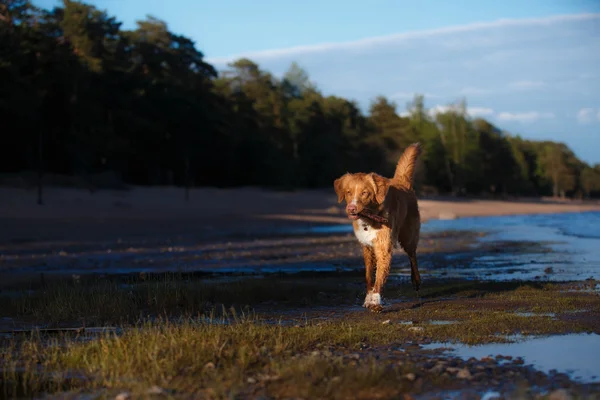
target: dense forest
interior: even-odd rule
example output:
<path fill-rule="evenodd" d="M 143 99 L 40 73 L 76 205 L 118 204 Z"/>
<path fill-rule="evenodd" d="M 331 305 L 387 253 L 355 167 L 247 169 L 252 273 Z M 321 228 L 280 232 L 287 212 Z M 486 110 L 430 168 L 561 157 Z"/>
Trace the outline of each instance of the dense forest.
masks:
<path fill-rule="evenodd" d="M 1 0 L 0 5 L 0 93 L 0 174 L 30 172 L 82 176 L 111 172 L 125 182 L 139 185 L 226 186 L 252 185 L 284 189 L 330 187 L 334 178 L 347 171 L 375 171 L 389 176 L 400 153 L 411 142 L 420 141 L 424 148 L 418 171 L 419 190 L 423 193 L 450 193 L 458 195 L 530 196 L 545 195 L 580 197 L 600 196 L 600 165 L 588 166 L 563 143 L 531 141 L 509 134 L 485 120 L 468 117 L 465 100 L 459 100 L 445 112 L 434 114 L 425 109 L 423 96 L 414 96 L 408 116 L 400 115 L 395 104 L 382 96 L 373 100 L 366 116 L 353 100 L 323 95 L 300 66 L 293 64 L 282 78 L 275 77 L 247 58 L 235 61 L 227 71 L 219 72 L 207 62 L 190 38 L 170 32 L 163 21 L 150 17 L 137 23 L 136 30 L 123 30 L 117 19 L 88 4 L 69 0 L 53 10 L 37 9 L 27 0 Z"/>

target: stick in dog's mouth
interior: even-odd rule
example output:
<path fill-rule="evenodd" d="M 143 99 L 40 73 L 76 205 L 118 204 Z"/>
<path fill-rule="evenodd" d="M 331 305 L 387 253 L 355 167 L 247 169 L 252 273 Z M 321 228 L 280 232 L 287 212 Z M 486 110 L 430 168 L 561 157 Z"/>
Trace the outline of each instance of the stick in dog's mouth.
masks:
<path fill-rule="evenodd" d="M 384 224 L 388 223 L 388 219 L 382 216 L 370 213 L 364 210 L 358 214 L 359 216 L 367 218 L 379 223 Z"/>

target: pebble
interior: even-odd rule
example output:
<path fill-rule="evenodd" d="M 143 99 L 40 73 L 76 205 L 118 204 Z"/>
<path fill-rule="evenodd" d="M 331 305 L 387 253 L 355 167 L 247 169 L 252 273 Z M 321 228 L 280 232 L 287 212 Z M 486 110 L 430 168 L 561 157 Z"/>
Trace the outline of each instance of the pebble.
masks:
<path fill-rule="evenodd" d="M 487 378 L 487 374 L 484 372 L 478 372 L 473 375 L 473 379 L 480 381 Z"/>
<path fill-rule="evenodd" d="M 388 319 L 388 320 L 383 321 L 382 324 L 383 325 L 387 325 L 391 323 L 391 320 Z"/>
<path fill-rule="evenodd" d="M 566 389 L 559 389 L 550 393 L 548 397 L 548 400 L 572 400 L 573 398 Z"/>
<path fill-rule="evenodd" d="M 165 390 L 158 386 L 155 385 L 153 386 L 147 390 L 147 394 L 150 395 L 162 395 L 166 394 Z"/>
<path fill-rule="evenodd" d="M 444 363 L 440 362 L 437 363 L 437 364 L 430 369 L 430 372 L 437 374 L 442 372 L 445 368 L 443 367 L 445 367 Z"/>
<path fill-rule="evenodd" d="M 131 397 L 130 393 L 126 392 L 120 392 L 115 398 L 115 400 L 130 400 L 131 398 Z"/>
<path fill-rule="evenodd" d="M 204 370 L 207 370 L 211 369 L 209 370 L 215 369 L 215 364 L 213 362 L 210 362 L 206 363 L 203 367 Z"/>
<path fill-rule="evenodd" d="M 416 375 L 413 373 L 409 373 L 405 375 L 405 378 L 410 381 L 415 381 L 416 379 Z"/>
<path fill-rule="evenodd" d="M 259 380 L 264 382 L 267 381 L 275 381 L 280 379 L 280 376 L 278 375 L 259 375 L 258 378 Z"/>
<path fill-rule="evenodd" d="M 470 372 L 467 368 L 460 369 L 457 373 L 456 377 L 460 379 L 472 379 L 472 376 Z"/>
<path fill-rule="evenodd" d="M 451 367 L 455 367 L 459 366 L 460 363 L 459 362 L 457 359 L 451 359 L 448 361 L 448 365 Z"/>

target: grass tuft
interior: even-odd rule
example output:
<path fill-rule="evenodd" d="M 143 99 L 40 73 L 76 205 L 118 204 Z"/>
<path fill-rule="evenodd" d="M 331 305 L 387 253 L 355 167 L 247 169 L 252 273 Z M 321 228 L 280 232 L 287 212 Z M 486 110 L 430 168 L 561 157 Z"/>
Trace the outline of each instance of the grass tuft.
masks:
<path fill-rule="evenodd" d="M 458 342 L 473 344 L 509 341 L 512 334 L 532 335 L 594 331 L 593 318 L 572 318 L 572 311 L 583 309 L 597 317 L 600 298 L 595 294 L 565 291 L 563 284 L 428 281 L 419 301 L 398 281 L 390 280 L 387 291 L 391 306 L 382 315 L 343 305 L 361 303 L 362 285 L 354 283 L 351 277 L 315 279 L 272 278 L 210 283 L 166 277 L 133 282 L 87 281 L 59 283 L 18 297 L 6 297 L 0 302 L 4 315 L 58 325 L 82 319 L 113 323 L 123 329 L 105 332 L 95 337 L 79 334 L 47 336 L 35 331 L 25 338 L 16 336 L 0 345 L 0 395 L 9 398 L 56 392 L 95 392 L 110 397 L 124 390 L 143 397 L 154 384 L 173 396 L 213 398 L 251 397 L 356 398 L 391 398 L 419 390 L 422 381 L 404 379 L 407 373 L 424 376 L 437 385 L 446 385 L 448 376 L 431 373 L 413 364 L 409 357 L 400 362 L 382 356 L 407 343 Z M 516 312 L 538 310 L 554 314 L 522 316 Z M 440 326 L 430 322 L 439 320 L 454 322 Z M 317 305 L 330 305 L 325 310 Z"/>

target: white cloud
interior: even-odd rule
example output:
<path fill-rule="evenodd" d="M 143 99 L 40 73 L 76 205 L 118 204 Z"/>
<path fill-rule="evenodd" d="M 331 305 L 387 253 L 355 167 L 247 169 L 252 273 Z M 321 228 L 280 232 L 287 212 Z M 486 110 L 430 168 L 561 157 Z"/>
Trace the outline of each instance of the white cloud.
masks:
<path fill-rule="evenodd" d="M 583 108 L 578 111 L 577 115 L 577 119 L 579 123 L 583 124 L 587 124 L 592 122 L 594 110 L 591 108 Z M 600 117 L 600 111 L 598 116 Z"/>
<path fill-rule="evenodd" d="M 584 14 L 530 20 L 500 21 L 389 36 L 384 38 L 369 38 L 355 42 L 318 45 L 209 59 L 218 69 L 226 68 L 224 64 L 241 56 L 247 56 L 257 62 L 262 69 L 270 72 L 275 76 L 282 76 L 293 61 L 299 62 L 324 95 L 334 95 L 357 101 L 362 111 L 367 114 L 371 101 L 381 94 L 393 95 L 401 110 L 412 98 L 413 92 L 425 94 L 425 107 L 435 113 L 443 110 L 437 104 L 450 104 L 464 97 L 467 101 L 469 116 L 477 115 L 493 121 L 497 126 L 510 132 L 521 134 L 528 139 L 563 141 L 587 162 L 598 163 L 598 135 L 593 135 L 600 123 L 577 124 L 576 111 L 593 105 L 592 121 L 600 120 L 598 98 L 600 91 L 600 74 L 596 71 L 600 61 L 598 46 L 600 42 L 600 14 Z M 482 111 L 477 108 L 488 108 L 494 111 Z"/>
<path fill-rule="evenodd" d="M 515 81 L 510 83 L 509 86 L 516 89 L 532 89 L 539 88 L 545 86 L 545 82 L 541 81 L 527 80 L 521 80 L 519 81 Z"/>
<path fill-rule="evenodd" d="M 428 110 L 428 111 L 431 116 L 435 116 L 435 115 L 444 113 L 449 111 L 453 109 L 454 108 L 450 105 L 436 105 Z"/>
<path fill-rule="evenodd" d="M 244 57 L 259 61 L 269 59 L 293 56 L 310 53 L 319 53 L 343 49 L 358 50 L 375 46 L 409 41 L 413 39 L 419 39 L 435 37 L 445 37 L 450 34 L 486 30 L 497 28 L 528 26 L 547 26 L 558 22 L 577 21 L 599 19 L 600 13 L 588 13 L 586 14 L 562 15 L 549 17 L 520 19 L 501 19 L 490 22 L 482 22 L 427 30 L 407 32 L 385 36 L 366 38 L 354 41 L 325 43 L 244 53 L 235 55 L 220 57 L 208 57 L 207 62 L 214 64 L 226 64 L 239 58 Z"/>
<path fill-rule="evenodd" d="M 467 107 L 466 112 L 469 116 L 473 117 L 478 116 L 490 116 L 494 114 L 494 110 L 490 108 L 484 107 Z M 431 116 L 434 116 L 438 114 L 443 113 L 456 109 L 456 106 L 452 105 L 436 105 L 432 107 L 428 111 Z"/>
<path fill-rule="evenodd" d="M 494 110 L 490 108 L 480 107 L 468 107 L 467 109 L 467 113 L 471 116 L 490 116 L 494 114 Z"/>
<path fill-rule="evenodd" d="M 531 111 L 529 112 L 520 112 L 515 113 L 507 112 L 501 112 L 497 115 L 497 119 L 501 121 L 506 121 L 523 122 L 521 123 L 529 122 L 533 122 L 542 119 L 554 118 L 556 116 L 552 113 L 546 112 L 547 113 L 542 113 L 535 111 Z"/>

